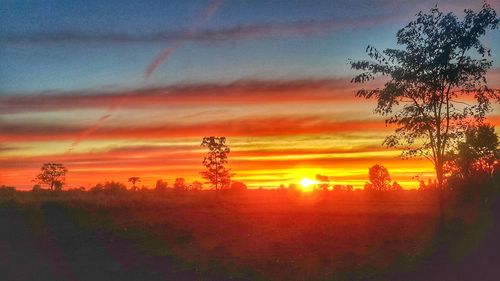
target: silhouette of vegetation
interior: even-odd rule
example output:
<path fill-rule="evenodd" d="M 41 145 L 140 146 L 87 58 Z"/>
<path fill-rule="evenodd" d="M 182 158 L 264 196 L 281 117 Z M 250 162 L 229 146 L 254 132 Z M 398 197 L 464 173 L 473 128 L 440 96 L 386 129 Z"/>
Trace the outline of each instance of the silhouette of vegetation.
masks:
<path fill-rule="evenodd" d="M 99 183 L 90 189 L 91 192 L 98 193 L 103 193 L 112 195 L 113 194 L 122 194 L 126 192 L 127 190 L 125 184 L 119 182 L 111 181 L 107 181 L 103 184 Z"/>
<path fill-rule="evenodd" d="M 475 127 L 470 127 L 465 134 L 465 141 L 458 143 L 457 148 L 448 155 L 449 160 L 446 164 L 446 169 L 451 179 L 456 181 L 457 180 L 470 181 L 474 179 L 486 178 L 489 177 L 493 170 L 494 165 L 500 158 L 499 141 L 494 126 L 485 124 Z"/>
<path fill-rule="evenodd" d="M 403 190 L 403 187 L 396 181 L 394 181 L 392 185 L 392 186 L 391 190 L 395 190 L 395 191 L 399 190 Z"/>
<path fill-rule="evenodd" d="M 186 183 L 184 178 L 176 178 L 176 179 L 173 186 L 174 190 L 181 191 L 187 190 L 186 189 Z"/>
<path fill-rule="evenodd" d="M 230 190 L 235 191 L 243 191 L 247 190 L 247 186 L 243 182 L 237 181 L 233 181 L 230 186 Z"/>
<path fill-rule="evenodd" d="M 128 179 L 129 180 L 127 181 L 132 183 L 132 188 L 133 190 L 137 190 L 138 189 L 136 185 L 136 183 L 141 181 L 140 177 L 137 177 L 133 176 L 135 177 L 131 177 Z"/>
<path fill-rule="evenodd" d="M 453 142 L 460 138 L 471 121 L 482 122 L 487 112 L 491 111 L 491 101 L 500 102 L 500 90 L 487 88 L 485 75 L 492 65 L 490 50 L 481 41 L 487 30 L 497 29 L 499 21 L 494 10 L 486 2 L 480 11 L 465 10 L 465 18 L 461 21 L 452 13 L 444 14 L 435 7 L 427 14 L 420 12 L 415 20 L 397 32 L 397 43 L 405 49 L 386 49 L 382 52 L 369 45 L 366 50 L 372 60 L 350 61 L 351 67 L 364 72 L 354 77 L 351 82 L 362 83 L 374 79 L 376 75 L 388 76 L 389 80 L 382 89 L 359 90 L 355 96 L 378 100 L 375 112 L 387 117 L 386 123 L 397 126 L 394 134 L 385 139 L 384 144 L 390 147 L 403 147 L 402 155 L 406 158 L 420 156 L 428 158 L 434 165 L 439 188 L 442 188 L 444 172 L 443 168 L 446 154 Z M 476 104 L 470 104 L 463 99 L 470 96 L 474 97 Z"/>
<path fill-rule="evenodd" d="M 41 172 L 36 177 L 34 180 L 37 184 L 47 184 L 51 190 L 61 190 L 65 182 L 65 177 L 68 170 L 63 164 L 57 163 L 44 163 L 41 168 Z"/>
<path fill-rule="evenodd" d="M 16 191 L 16 188 L 12 186 L 1 185 L 0 188 L 0 197 L 5 197 L 14 195 Z"/>
<path fill-rule="evenodd" d="M 227 164 L 227 154 L 230 153 L 230 148 L 226 144 L 226 137 L 216 137 L 212 136 L 210 137 L 204 137 L 201 146 L 203 147 L 207 147 L 209 150 L 202 163 L 206 167 L 206 171 L 201 172 L 203 178 L 207 179 L 209 184 L 216 190 L 229 188 L 231 177 L 230 169 L 228 169 L 223 165 Z"/>
<path fill-rule="evenodd" d="M 369 168 L 369 179 L 370 183 L 365 184 L 365 190 L 370 190 L 383 191 L 390 190 L 391 186 L 390 184 L 391 180 L 388 170 L 383 166 L 378 164 L 376 164 Z"/>
<path fill-rule="evenodd" d="M 193 181 L 188 187 L 188 190 L 194 190 L 192 191 L 200 190 L 204 187 L 203 186 L 201 182 L 197 181 Z"/>
<path fill-rule="evenodd" d="M 166 191 L 168 187 L 168 186 L 167 182 L 162 181 L 164 180 L 159 179 L 159 181 L 158 179 L 155 185 L 155 190 L 158 191 Z"/>
<path fill-rule="evenodd" d="M 329 177 L 324 175 L 317 174 L 316 177 L 316 181 L 318 182 L 317 187 L 320 190 L 327 191 L 329 186 Z"/>

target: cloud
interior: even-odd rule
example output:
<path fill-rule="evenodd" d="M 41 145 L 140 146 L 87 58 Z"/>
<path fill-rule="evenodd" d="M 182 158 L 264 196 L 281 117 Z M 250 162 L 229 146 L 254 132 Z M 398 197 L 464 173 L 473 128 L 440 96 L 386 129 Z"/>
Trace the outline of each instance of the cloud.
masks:
<path fill-rule="evenodd" d="M 82 43 L 158 43 L 163 42 L 167 43 L 184 42 L 212 43 L 246 39 L 274 37 L 299 36 L 303 36 L 320 35 L 339 30 L 373 26 L 392 22 L 400 19 L 400 17 L 392 16 L 386 16 L 368 17 L 356 19 L 333 19 L 302 21 L 297 21 L 282 23 L 264 23 L 241 25 L 212 29 L 191 29 L 187 32 L 183 30 L 168 30 L 147 34 L 89 32 L 73 31 L 68 31 L 48 33 L 18 34 L 5 34 L 0 37 L 0 43 L 7 44 L 53 44 Z"/>
<path fill-rule="evenodd" d="M 170 86 L 151 88 L 109 92 L 88 91 L 36 93 L 32 94 L 5 94 L 0 97 L 0 112 L 9 113 L 47 111 L 78 109 L 107 108 L 113 107 L 119 104 L 121 108 L 167 105 L 251 104 L 285 103 L 306 103 L 316 101 L 336 101 L 353 99 L 355 90 L 361 85 L 350 84 L 350 78 L 338 78 L 279 80 L 241 80 L 229 83 L 174 84 Z"/>
<path fill-rule="evenodd" d="M 246 118 L 213 121 L 209 122 L 203 121 L 191 124 L 179 124 L 171 123 L 153 126 L 146 125 L 133 127 L 129 126 L 101 126 L 93 131 L 89 139 L 159 139 L 187 137 L 201 137 L 210 135 L 239 136 L 279 136 L 309 134 L 322 134 L 377 130 L 383 130 L 386 125 L 380 120 L 333 121 L 318 117 L 305 117 L 271 116 L 272 117 Z M 52 124 L 35 124 L 18 122 L 12 123 L 0 122 L 0 141 L 32 141 L 55 140 L 72 140 L 87 127 Z"/>

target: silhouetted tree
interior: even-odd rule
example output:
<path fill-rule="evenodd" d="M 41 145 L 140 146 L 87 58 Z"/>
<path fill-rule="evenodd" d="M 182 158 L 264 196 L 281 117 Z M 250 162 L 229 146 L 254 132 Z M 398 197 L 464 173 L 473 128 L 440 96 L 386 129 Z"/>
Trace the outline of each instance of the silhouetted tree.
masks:
<path fill-rule="evenodd" d="M 174 189 L 180 191 L 186 190 L 186 183 L 184 178 L 176 178 L 176 179 L 173 186 Z"/>
<path fill-rule="evenodd" d="M 351 68 L 365 71 L 354 77 L 351 82 L 360 83 L 373 79 L 378 75 L 390 77 L 382 89 L 360 90 L 355 95 L 366 98 L 375 98 L 378 102 L 375 112 L 387 116 L 386 123 L 397 125 L 396 132 L 385 139 L 384 144 L 390 147 L 403 146 L 403 157 L 423 156 L 431 160 L 435 168 L 439 189 L 443 183 L 443 166 L 446 153 L 454 141 L 461 136 L 470 118 L 480 123 L 491 109 L 490 101 L 500 101 L 500 91 L 491 89 L 486 86 L 485 74 L 492 65 L 492 61 L 485 58 L 491 56 L 490 51 L 481 41 L 487 30 L 498 28 L 499 21 L 494 10 L 486 2 L 480 11 L 465 10 L 465 18 L 461 21 L 452 13 L 444 14 L 436 8 L 431 9 L 429 14 L 419 12 L 416 19 L 397 32 L 397 43 L 405 49 L 386 49 L 382 52 L 369 45 L 366 50 L 372 61 L 351 61 Z M 470 104 L 463 101 L 465 96 L 473 96 L 477 104 Z"/>
<path fill-rule="evenodd" d="M 391 191 L 392 190 L 403 190 L 403 187 L 396 181 L 394 181 L 392 185 Z"/>
<path fill-rule="evenodd" d="M 247 187 L 245 183 L 237 181 L 233 181 L 230 186 L 230 190 L 235 191 L 243 191 L 247 190 Z"/>
<path fill-rule="evenodd" d="M 99 183 L 90 189 L 91 192 L 100 192 L 111 195 L 122 194 L 126 192 L 127 190 L 126 185 L 122 183 L 113 181 L 107 181 L 103 184 Z"/>
<path fill-rule="evenodd" d="M 155 188 L 156 191 L 166 191 L 167 189 L 167 182 L 162 181 L 164 180 L 159 179 L 156 183 Z"/>
<path fill-rule="evenodd" d="M 390 189 L 390 183 L 391 179 L 388 171 L 384 166 L 377 164 L 369 168 L 369 179 L 371 183 L 372 189 L 379 191 L 388 190 Z"/>
<path fill-rule="evenodd" d="M 201 190 L 203 186 L 201 182 L 197 181 L 193 181 L 189 186 L 188 189 L 191 190 Z"/>
<path fill-rule="evenodd" d="M 224 167 L 227 162 L 227 154 L 230 153 L 230 149 L 226 144 L 226 137 L 216 137 L 212 136 L 210 137 L 204 137 L 201 146 L 204 147 L 208 147 L 209 151 L 205 157 L 202 163 L 206 167 L 206 171 L 201 172 L 203 178 L 207 179 L 210 184 L 217 190 L 229 187 L 231 175 L 230 170 Z"/>
<path fill-rule="evenodd" d="M 324 175 L 317 174 L 316 177 L 316 181 L 318 182 L 317 187 L 319 189 L 325 191 L 327 191 L 329 186 L 329 177 Z"/>
<path fill-rule="evenodd" d="M 50 186 L 50 190 L 61 190 L 65 182 L 65 177 L 68 170 L 63 164 L 57 163 L 44 163 L 41 168 L 41 173 L 37 175 L 34 181 L 40 184 L 46 184 Z"/>
<path fill-rule="evenodd" d="M 459 143 L 455 151 L 451 152 L 449 156 L 450 160 L 447 163 L 447 168 L 452 177 L 457 177 L 463 180 L 470 180 L 475 177 L 489 177 L 493 169 L 493 165 L 500 159 L 500 154 L 498 137 L 493 126 L 484 123 L 483 125 L 472 127 L 467 130 L 465 134 L 465 140 Z"/>
<path fill-rule="evenodd" d="M 133 176 L 135 177 L 131 177 L 128 179 L 129 180 L 127 181 L 132 183 L 132 188 L 133 190 L 137 190 L 137 186 L 135 185 L 136 183 L 141 181 L 140 178 L 141 177 L 137 177 Z"/>

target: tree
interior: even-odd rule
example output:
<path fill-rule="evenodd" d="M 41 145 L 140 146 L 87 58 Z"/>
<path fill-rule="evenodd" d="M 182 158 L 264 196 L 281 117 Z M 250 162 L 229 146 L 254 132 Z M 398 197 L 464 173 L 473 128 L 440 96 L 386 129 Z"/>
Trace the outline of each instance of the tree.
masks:
<path fill-rule="evenodd" d="M 230 149 L 226 144 L 226 137 L 216 137 L 212 136 L 210 137 L 204 137 L 201 146 L 204 147 L 208 147 L 209 151 L 205 157 L 202 163 L 206 167 L 206 171 L 201 172 L 203 178 L 207 179 L 209 184 L 217 190 L 229 187 L 231 175 L 230 170 L 223 166 L 227 163 L 227 154 L 230 153 Z"/>
<path fill-rule="evenodd" d="M 318 181 L 317 188 L 321 190 L 326 191 L 328 190 L 329 182 L 329 177 L 324 175 L 318 174 L 317 173 L 316 178 L 317 183 Z"/>
<path fill-rule="evenodd" d="M 394 181 L 392 185 L 392 189 L 390 190 L 403 190 L 403 187 L 396 181 Z"/>
<path fill-rule="evenodd" d="M 132 183 L 132 188 L 133 190 L 137 190 L 136 184 L 137 182 L 141 182 L 140 177 L 139 177 L 133 176 L 135 177 L 131 177 L 128 179 L 129 180 L 127 181 Z"/>
<path fill-rule="evenodd" d="M 156 181 L 155 190 L 158 191 L 163 191 L 167 190 L 167 186 L 168 186 L 167 182 L 165 182 L 161 179 L 160 179 Z"/>
<path fill-rule="evenodd" d="M 50 190 L 61 190 L 65 182 L 65 177 L 68 170 L 63 164 L 57 163 L 44 163 L 41 168 L 41 173 L 37 175 L 34 181 L 39 184 L 46 184 L 50 186 Z"/>
<path fill-rule="evenodd" d="M 184 178 L 176 178 L 175 182 L 174 183 L 173 188 L 176 190 L 186 190 L 186 183 Z"/>
<path fill-rule="evenodd" d="M 483 125 L 471 127 L 466 131 L 464 141 L 459 143 L 458 144 L 455 151 L 451 152 L 446 167 L 448 171 L 452 176 L 457 177 L 463 180 L 470 180 L 475 177 L 488 176 L 491 172 L 495 163 L 500 159 L 499 141 L 494 126 L 487 124 L 483 124 Z"/>
<path fill-rule="evenodd" d="M 189 190 L 202 190 L 203 186 L 201 182 L 197 181 L 193 181 L 189 186 Z"/>
<path fill-rule="evenodd" d="M 385 139 L 384 144 L 390 147 L 403 147 L 403 158 L 422 156 L 433 162 L 440 190 L 443 183 L 443 166 L 446 154 L 451 144 L 461 136 L 470 120 L 479 123 L 483 121 L 487 112 L 491 111 L 491 100 L 500 102 L 500 91 L 488 88 L 485 76 L 492 64 L 490 51 L 480 40 L 487 30 L 498 28 L 499 21 L 494 10 L 486 2 L 480 11 L 465 10 L 465 18 L 461 21 L 452 13 L 444 14 L 436 8 L 431 9 L 429 14 L 419 12 L 416 19 L 397 32 L 397 43 L 405 49 L 386 49 L 382 52 L 369 45 L 366 50 L 372 60 L 350 61 L 351 68 L 364 71 L 353 78 L 351 82 L 362 83 L 373 79 L 378 75 L 390 77 L 383 88 L 368 90 L 360 89 L 355 96 L 378 100 L 375 112 L 387 117 L 385 122 L 396 126 L 395 133 Z M 463 97 L 473 96 L 476 102 L 472 105 Z"/>
<path fill-rule="evenodd" d="M 388 171 L 384 166 L 377 164 L 369 168 L 369 179 L 371 183 L 371 188 L 378 191 L 389 190 L 390 188 L 390 183 L 391 179 Z"/>
<path fill-rule="evenodd" d="M 247 185 L 245 183 L 237 181 L 233 181 L 230 186 L 230 190 L 235 191 L 243 191 L 247 190 Z"/>

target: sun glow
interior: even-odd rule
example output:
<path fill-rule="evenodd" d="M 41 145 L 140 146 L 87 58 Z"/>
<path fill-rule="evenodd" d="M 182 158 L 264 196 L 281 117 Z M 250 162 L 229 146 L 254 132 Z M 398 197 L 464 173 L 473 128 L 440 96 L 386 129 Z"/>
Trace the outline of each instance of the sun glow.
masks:
<path fill-rule="evenodd" d="M 318 182 L 314 180 L 307 178 L 303 178 L 300 182 L 301 185 L 303 190 L 307 191 L 311 190 L 312 185 L 317 184 Z"/>

